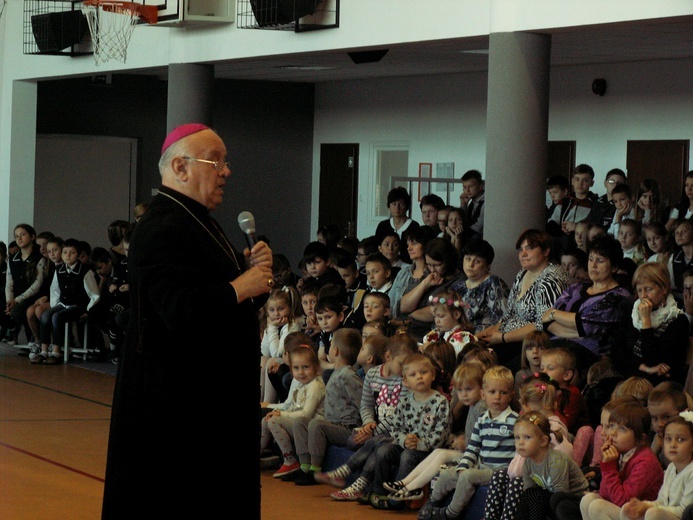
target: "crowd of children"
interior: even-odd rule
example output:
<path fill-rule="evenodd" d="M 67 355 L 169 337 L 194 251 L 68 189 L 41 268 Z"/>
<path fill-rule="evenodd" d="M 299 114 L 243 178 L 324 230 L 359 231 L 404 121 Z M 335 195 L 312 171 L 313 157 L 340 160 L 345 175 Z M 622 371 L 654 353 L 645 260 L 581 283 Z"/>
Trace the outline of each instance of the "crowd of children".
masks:
<path fill-rule="evenodd" d="M 8 246 L 0 242 L 0 278 L 2 311 L 0 315 L 0 340 L 10 345 L 18 345 L 20 333 L 24 332 L 29 349 L 20 349 L 19 354 L 28 355 L 31 364 L 56 365 L 62 363 L 66 324 L 87 321 L 88 339 L 83 337 L 85 328 L 79 327 L 79 340 L 72 333 L 67 340 L 72 343 L 89 341 L 94 347 L 94 359 L 103 361 L 108 360 L 117 365 L 126 327 L 130 302 L 127 275 L 127 256 L 129 240 L 135 225 L 123 220 L 115 220 L 108 227 L 109 248 L 93 247 L 87 242 L 72 238 L 64 239 L 48 231 L 37 232 L 30 224 L 22 223 L 14 227 L 14 241 Z M 146 210 L 146 205 L 137 205 L 136 217 Z M 108 344 L 102 339 L 108 336 Z"/>
<path fill-rule="evenodd" d="M 499 321 L 507 299 L 507 285 L 489 272 L 494 250 L 483 238 L 484 188 L 480 172 L 465 172 L 460 207 L 447 206 L 430 195 L 421 200 L 422 226 L 410 219 L 411 198 L 399 188 L 387 196 L 391 217 L 380 225 L 375 235 L 362 240 L 342 238 L 329 227 L 321 228 L 317 240 L 306 245 L 296 276 L 283 255 L 276 255 L 275 287 L 261 312 L 262 340 L 260 353 L 261 462 L 276 477 L 296 485 L 326 484 L 339 488 L 328 495 L 336 501 L 356 501 L 381 510 L 418 506 L 420 520 L 461 518 L 480 486 L 486 488 L 485 519 L 688 518 L 693 516 L 693 411 L 683 367 L 657 365 L 659 379 L 620 374 L 606 347 L 595 363 L 585 366 L 580 344 L 553 337 L 539 326 L 522 340 L 521 367 L 515 371 L 498 363 L 498 354 L 476 334 Z M 603 197 L 593 195 L 594 171 L 585 163 L 576 167 L 570 180 L 555 175 L 547 181 L 547 231 L 553 239 L 552 260 L 562 266 L 573 284 L 588 282 L 595 258 L 588 254 L 590 241 L 604 232 L 620 242 L 625 262 L 614 266 L 632 296 L 624 301 L 623 315 L 634 316 L 633 350 L 668 349 L 657 323 L 657 312 L 693 319 L 693 172 L 687 174 L 683 200 L 670 210 L 664 207 L 656 181 L 647 178 L 634 190 L 621 169 L 607 172 Z M 0 339 L 15 344 L 21 327 L 25 328 L 31 364 L 60 364 L 64 324 L 86 318 L 109 338 L 100 353 L 117 363 L 128 315 L 127 246 L 133 227 L 123 220 L 109 226 L 110 248 L 93 248 L 83 242 L 36 231 L 28 224 L 17 225 L 9 249 L 0 248 L 0 272 L 5 289 L 0 324 Z M 655 262 L 667 267 L 672 299 L 643 284 L 636 294 L 630 283 L 637 266 Z M 429 327 L 425 333 L 413 333 L 410 316 L 399 307 L 400 298 L 424 279 L 431 287 L 416 307 L 416 322 Z M 353 454 L 337 468 L 324 468 L 328 446 L 347 447 Z M 659 299 L 651 320 L 636 319 L 639 306 Z M 426 244 L 445 241 L 452 253 L 436 258 Z M 432 272 L 443 266 L 445 272 L 431 285 Z M 478 290 L 492 282 L 494 291 Z M 576 331 L 585 326 L 576 318 Z"/>
<path fill-rule="evenodd" d="M 358 502 L 379 509 L 417 508 L 419 519 L 461 519 L 480 487 L 485 489 L 484 519 L 693 518 L 693 468 L 693 410 L 678 369 L 653 387 L 652 378 L 620 375 L 607 349 L 595 358 L 584 356 L 583 347 L 567 338 L 557 338 L 539 327 L 522 341 L 521 368 L 514 371 L 498 363 L 497 353 L 475 335 L 477 312 L 464 297 L 471 288 L 442 277 L 440 285 L 416 310 L 428 307 L 430 331 L 415 335 L 399 305 L 400 298 L 424 279 L 435 262 L 426 256 L 426 245 L 435 235 L 451 242 L 458 254 L 456 280 L 487 281 L 494 251 L 483 240 L 483 181 L 476 171 L 467 172 L 460 207 L 448 207 L 431 195 L 420 201 L 424 222 L 419 226 L 407 215 L 412 202 L 401 189 L 387 197 L 392 216 L 379 227 L 379 234 L 360 241 L 332 240 L 332 246 L 318 240 L 307 245 L 296 285 L 303 311 L 296 319 L 306 347 L 314 352 L 314 366 L 295 348 L 275 358 L 277 366 L 284 365 L 282 387 L 292 389 L 285 401 L 263 402 L 263 467 L 273 468 L 273 476 L 300 485 L 325 484 L 339 488 L 325 494 L 333 500 Z M 649 178 L 632 190 L 622 169 L 607 172 L 603 197 L 593 195 L 594 171 L 585 163 L 575 168 L 571 180 L 553 176 L 547 183 L 547 230 L 553 237 L 552 260 L 563 267 L 572 283 L 589 285 L 592 259 L 587 245 L 599 234 L 611 234 L 620 244 L 626 261 L 613 267 L 629 292 L 622 309 L 629 317 L 638 296 L 630 279 L 638 265 L 653 261 L 666 265 L 680 312 L 693 317 L 693 224 L 683 215 L 693 214 L 693 171 L 686 178 L 686 200 L 669 211 L 662 205 L 658 184 Z M 328 446 L 348 447 L 352 455 L 339 467 L 323 468 Z M 314 385 L 314 396 L 322 395 L 322 406 L 307 406 L 299 386 Z M 505 299 L 498 297 L 499 310 L 485 315 L 501 316 Z M 265 312 L 269 324 L 273 310 L 268 302 Z M 475 273 L 477 256 L 483 272 Z M 303 380 L 291 382 L 294 372 Z M 400 254 L 406 242 L 408 256 Z M 347 336 L 359 345 L 346 344 Z"/>

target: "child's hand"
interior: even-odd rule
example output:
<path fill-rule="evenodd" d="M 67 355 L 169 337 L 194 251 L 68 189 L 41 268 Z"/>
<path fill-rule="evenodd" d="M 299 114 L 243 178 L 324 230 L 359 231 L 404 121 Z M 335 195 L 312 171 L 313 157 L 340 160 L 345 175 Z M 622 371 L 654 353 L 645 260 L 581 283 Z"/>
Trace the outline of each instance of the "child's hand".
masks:
<path fill-rule="evenodd" d="M 576 226 L 576 222 L 563 222 L 562 225 L 562 231 L 565 233 L 569 233 L 574 232 Z"/>
<path fill-rule="evenodd" d="M 281 411 L 277 410 L 273 410 L 266 415 L 265 415 L 264 419 L 265 421 L 269 421 L 270 418 L 275 416 L 279 416 L 281 415 Z"/>
<path fill-rule="evenodd" d="M 282 327 L 288 323 L 288 317 L 284 317 L 280 316 L 272 320 L 271 319 L 271 324 L 277 327 L 277 328 L 281 328 Z"/>
<path fill-rule="evenodd" d="M 118 288 L 116 284 L 111 284 L 108 286 L 108 290 L 110 294 L 114 293 L 117 289 Z"/>
<path fill-rule="evenodd" d="M 643 517 L 645 513 L 650 506 L 644 503 L 640 500 L 634 497 L 633 497 L 623 506 L 623 510 L 626 515 L 630 518 L 634 519 Z"/>
<path fill-rule="evenodd" d="M 617 223 L 618 222 L 620 222 L 624 215 L 626 215 L 631 211 L 632 207 L 632 202 L 628 201 L 623 208 L 620 209 L 616 211 L 616 217 L 618 217 Z"/>
<path fill-rule="evenodd" d="M 619 453 L 617 449 L 612 443 L 610 438 L 607 438 L 607 440 L 604 444 L 601 449 L 602 453 L 602 462 L 608 462 L 617 460 L 619 456 Z"/>
<path fill-rule="evenodd" d="M 313 315 L 306 317 L 306 328 L 309 329 L 315 330 L 319 328 L 318 321 L 317 323 L 317 318 Z"/>
<path fill-rule="evenodd" d="M 271 358 L 267 361 L 266 366 L 267 372 L 272 374 L 277 373 L 280 363 L 278 359 L 276 358 Z"/>
<path fill-rule="evenodd" d="M 354 442 L 360 445 L 364 443 L 371 437 L 376 426 L 376 423 L 372 422 L 365 425 L 357 430 L 354 434 L 353 438 Z"/>
<path fill-rule="evenodd" d="M 465 434 L 460 434 L 454 438 L 451 444 L 451 447 L 456 450 L 462 452 L 464 452 L 466 448 L 466 438 Z"/>
<path fill-rule="evenodd" d="M 404 441 L 404 447 L 408 449 L 415 450 L 418 445 L 419 438 L 414 434 L 407 434 Z"/>

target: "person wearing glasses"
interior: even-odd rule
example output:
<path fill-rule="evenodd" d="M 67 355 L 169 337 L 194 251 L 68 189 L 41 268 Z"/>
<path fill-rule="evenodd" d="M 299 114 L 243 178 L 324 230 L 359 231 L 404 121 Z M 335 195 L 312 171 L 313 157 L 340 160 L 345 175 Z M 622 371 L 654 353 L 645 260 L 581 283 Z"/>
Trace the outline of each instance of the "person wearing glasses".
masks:
<path fill-rule="evenodd" d="M 142 516 L 175 517 L 183 510 L 198 511 L 200 516 L 211 517 L 228 501 L 228 483 L 208 471 L 211 459 L 231 466 L 238 454 L 228 446 L 232 438 L 242 446 L 258 446 L 260 440 L 257 428 L 238 427 L 238 422 L 224 420 L 224 411 L 233 410 L 234 417 L 252 418 L 259 415 L 259 387 L 243 396 L 235 373 L 259 367 L 260 345 L 258 313 L 274 285 L 271 248 L 261 241 L 239 254 L 211 214 L 222 202 L 230 172 L 226 159 L 227 150 L 220 136 L 203 124 L 185 124 L 172 130 L 165 139 L 159 164 L 161 187 L 135 228 L 130 243 L 128 266 L 131 297 L 131 315 L 121 355 L 113 399 L 101 519 L 106 520 Z M 257 511 L 260 506 L 259 489 L 254 497 L 250 486 L 244 493 L 244 501 Z"/>
<path fill-rule="evenodd" d="M 612 190 L 619 184 L 625 184 L 627 181 L 626 173 L 622 170 L 618 168 L 614 168 L 607 172 L 604 183 L 606 193 L 595 200 L 586 219 L 607 231 L 611 225 L 616 209 L 612 201 Z"/>

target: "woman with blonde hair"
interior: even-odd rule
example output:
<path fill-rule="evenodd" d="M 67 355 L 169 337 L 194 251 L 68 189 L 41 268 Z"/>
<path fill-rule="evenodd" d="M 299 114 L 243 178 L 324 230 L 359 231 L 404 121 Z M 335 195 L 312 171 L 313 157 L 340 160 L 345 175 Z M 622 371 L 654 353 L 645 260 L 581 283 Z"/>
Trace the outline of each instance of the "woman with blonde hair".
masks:
<path fill-rule="evenodd" d="M 678 308 L 671 291 L 671 280 L 666 266 L 657 262 L 644 264 L 638 267 L 633 276 L 633 284 L 638 297 L 634 303 L 630 315 L 624 314 L 614 340 L 610 356 L 616 369 L 625 377 L 637 376 L 646 378 L 654 385 L 664 381 L 676 381 L 683 385 L 686 377 L 685 367 L 687 350 L 689 343 L 689 322 L 684 312 Z"/>

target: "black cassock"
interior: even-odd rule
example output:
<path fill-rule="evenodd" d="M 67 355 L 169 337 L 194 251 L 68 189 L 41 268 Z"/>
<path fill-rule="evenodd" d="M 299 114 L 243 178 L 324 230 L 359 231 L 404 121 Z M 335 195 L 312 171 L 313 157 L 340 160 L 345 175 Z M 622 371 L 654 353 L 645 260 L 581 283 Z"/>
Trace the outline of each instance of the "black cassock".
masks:
<path fill-rule="evenodd" d="M 234 502 L 259 513 L 259 467 L 256 456 L 259 451 L 259 386 L 260 342 L 257 312 L 267 297 L 237 303 L 235 292 L 230 283 L 243 271 L 243 256 L 232 248 L 204 206 L 175 191 L 163 187 L 137 225 L 130 243 L 128 263 L 131 304 L 129 327 L 118 370 L 114 394 L 102 515 L 103 519 L 161 518 L 191 514 L 196 518 L 208 518 L 220 511 L 225 517 Z M 244 463 L 249 453 L 255 463 Z M 240 486 L 237 477 L 243 475 Z"/>

